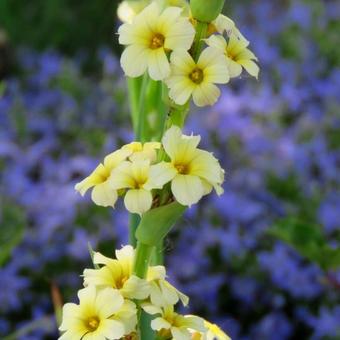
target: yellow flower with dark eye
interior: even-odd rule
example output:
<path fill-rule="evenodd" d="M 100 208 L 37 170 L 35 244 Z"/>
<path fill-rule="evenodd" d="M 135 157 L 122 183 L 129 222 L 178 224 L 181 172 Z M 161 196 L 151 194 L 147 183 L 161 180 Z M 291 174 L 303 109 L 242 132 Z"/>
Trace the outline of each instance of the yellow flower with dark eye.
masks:
<path fill-rule="evenodd" d="M 150 165 L 150 160 L 140 159 L 136 159 L 131 162 L 127 161 L 123 162 L 112 172 L 110 180 L 110 185 L 114 190 L 126 189 L 127 191 L 124 198 L 125 208 L 132 213 L 143 214 L 151 208 L 153 200 L 152 191 L 154 189 L 161 189 L 173 176 L 173 170 L 169 164 L 165 162 L 162 162 L 155 165 Z"/>
<path fill-rule="evenodd" d="M 83 289 L 78 292 L 79 301 L 79 305 L 72 303 L 65 304 L 63 308 L 63 316 L 62 323 L 59 330 L 65 333 L 59 337 L 59 340 L 90 339 L 119 339 L 130 331 L 131 325 L 125 326 L 125 319 L 120 317 L 120 315 L 130 315 L 134 322 L 134 329 L 136 322 L 136 309 L 135 304 L 129 301 L 125 302 L 119 291 L 111 288 L 106 288 L 98 292 L 94 286 L 90 286 Z"/>
<path fill-rule="evenodd" d="M 194 103 L 198 106 L 202 106 L 213 105 L 217 100 L 220 95 L 220 89 L 214 84 L 224 84 L 229 82 L 229 75 L 228 66 L 223 54 L 220 50 L 208 47 L 200 54 L 197 64 L 188 52 L 184 50 L 174 52 L 171 56 L 171 76 L 165 80 L 170 90 L 169 93 L 170 98 L 177 104 L 182 105 L 186 103 L 192 95 Z"/>
<path fill-rule="evenodd" d="M 197 148 L 200 141 L 200 137 L 183 135 L 179 127 L 173 126 L 165 133 L 162 141 L 165 151 L 169 157 L 171 166 L 174 171 L 174 175 L 171 182 L 171 189 L 174 196 L 180 204 L 190 206 L 196 203 L 205 195 L 211 192 L 213 187 L 220 196 L 224 192 L 221 186 L 224 180 L 224 172 L 216 158 L 211 153 Z"/>
<path fill-rule="evenodd" d="M 188 50 L 194 41 L 195 31 L 188 18 L 181 17 L 182 8 L 176 7 L 167 7 L 163 12 L 157 3 L 153 2 L 148 6 L 132 20 L 131 24 L 127 23 L 122 25 L 119 29 L 119 43 L 127 46 L 121 57 L 121 65 L 126 75 L 130 77 L 138 77 L 144 74 L 147 70 L 151 78 L 155 80 L 162 80 L 169 76 L 170 72 L 170 67 L 167 55 L 167 52 L 183 49 Z"/>
<path fill-rule="evenodd" d="M 242 72 L 242 66 L 252 77 L 258 78 L 259 70 L 259 66 L 254 62 L 258 60 L 256 56 L 247 48 L 249 43 L 246 39 L 238 38 L 235 34 L 231 34 L 227 42 L 223 36 L 214 35 L 207 39 L 207 44 L 210 46 L 220 50 L 225 55 L 228 65 L 229 72 L 231 77 L 238 77 Z"/>
<path fill-rule="evenodd" d="M 108 207 L 109 206 L 114 207 L 118 197 L 117 191 L 113 189 L 109 184 L 109 179 L 111 175 L 112 170 L 116 167 L 129 156 L 131 155 L 131 150 L 119 150 L 112 153 L 105 157 L 103 163 L 100 163 L 92 173 L 82 181 L 80 183 L 76 184 L 75 188 L 83 197 L 89 189 L 93 187 L 92 194 L 92 199 L 94 203 L 100 206 Z"/>

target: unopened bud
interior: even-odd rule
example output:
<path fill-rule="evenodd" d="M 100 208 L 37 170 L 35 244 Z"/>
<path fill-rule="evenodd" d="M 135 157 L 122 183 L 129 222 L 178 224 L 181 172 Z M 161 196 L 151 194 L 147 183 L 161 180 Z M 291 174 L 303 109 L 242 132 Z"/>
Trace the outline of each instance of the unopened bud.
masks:
<path fill-rule="evenodd" d="M 190 0 L 190 4 L 191 10 L 193 17 L 199 21 L 207 23 L 209 23 L 216 19 L 217 17 L 221 12 L 223 8 L 225 0 Z"/>

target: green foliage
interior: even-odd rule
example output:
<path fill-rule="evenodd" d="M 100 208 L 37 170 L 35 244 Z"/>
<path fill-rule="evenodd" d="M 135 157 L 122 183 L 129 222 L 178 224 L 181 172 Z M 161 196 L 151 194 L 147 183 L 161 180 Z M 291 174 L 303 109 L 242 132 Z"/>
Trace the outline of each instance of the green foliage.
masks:
<path fill-rule="evenodd" d="M 80 49 L 84 49 L 88 51 L 92 51 L 102 44 L 106 45 L 113 42 L 113 36 L 115 21 L 115 15 L 118 1 L 112 0 L 86 1 L 58 0 L 34 0 L 30 1 L 12 0 L 2 0 L 0 3 L 0 25 L 8 32 L 10 40 L 13 44 L 19 44 L 28 45 L 40 49 L 51 48 L 56 48 L 67 53 L 73 53 Z"/>
<path fill-rule="evenodd" d="M 146 245 L 153 246 L 157 246 L 161 241 L 168 233 L 171 229 L 175 223 L 182 215 L 187 208 L 176 202 L 157 208 L 150 210 L 144 214 L 138 227 L 136 233 L 136 239 Z"/>
<path fill-rule="evenodd" d="M 25 216 L 22 209 L 19 207 L 7 202 L 1 202 L 0 217 L 0 267 L 9 257 L 14 247 L 16 247 L 21 241 L 23 237 L 24 233 L 24 228 L 26 223 Z"/>
<path fill-rule="evenodd" d="M 0 82 L 0 99 L 1 97 L 5 91 L 6 87 L 5 82 L 1 81 L 3 82 Z"/>
<path fill-rule="evenodd" d="M 323 270 L 330 270 L 340 268 L 340 248 L 334 249 L 329 246 L 325 237 L 320 227 L 316 225 L 310 224 L 294 218 L 287 218 L 277 222 L 268 232 L 277 237 L 291 246 L 301 255 L 312 261 L 317 263 Z"/>

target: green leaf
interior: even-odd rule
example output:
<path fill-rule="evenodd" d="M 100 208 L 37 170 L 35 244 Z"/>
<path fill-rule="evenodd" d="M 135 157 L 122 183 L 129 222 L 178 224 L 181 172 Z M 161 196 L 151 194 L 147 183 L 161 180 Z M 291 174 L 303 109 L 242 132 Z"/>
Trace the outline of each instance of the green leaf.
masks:
<path fill-rule="evenodd" d="M 7 203 L 3 203 L 0 212 L 0 266 L 6 261 L 11 254 L 13 248 L 17 246 L 21 241 L 23 237 L 24 233 L 24 228 L 26 223 L 25 216 L 21 208 L 17 206 Z"/>
<path fill-rule="evenodd" d="M 286 218 L 276 223 L 269 232 L 273 235 L 292 246 L 298 252 L 303 256 L 310 260 L 315 262 L 320 265 L 321 268 L 328 269 L 331 262 L 334 267 L 334 259 L 328 259 L 325 252 L 329 253 L 332 249 L 327 244 L 327 242 L 319 226 L 303 222 L 303 221 L 293 218 Z"/>
<path fill-rule="evenodd" d="M 136 232 L 136 236 L 137 240 L 144 244 L 151 246 L 157 246 L 160 242 L 168 233 L 171 229 L 175 223 L 182 215 L 187 208 L 176 202 L 173 203 L 157 208 L 151 210 L 147 212 L 143 215 L 140 223 L 138 227 Z"/>

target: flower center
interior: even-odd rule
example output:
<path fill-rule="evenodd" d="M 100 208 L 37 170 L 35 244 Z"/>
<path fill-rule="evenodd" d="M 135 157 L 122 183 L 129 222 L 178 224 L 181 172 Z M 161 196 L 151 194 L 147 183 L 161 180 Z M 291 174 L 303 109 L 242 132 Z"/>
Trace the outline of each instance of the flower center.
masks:
<path fill-rule="evenodd" d="M 92 317 L 90 318 L 89 318 L 87 322 L 87 326 L 88 330 L 92 332 L 96 330 L 98 327 L 100 323 L 100 321 L 98 317 Z"/>
<path fill-rule="evenodd" d="M 128 279 L 128 277 L 124 276 L 122 277 L 118 280 L 116 282 L 116 288 L 119 289 L 123 288 L 124 284 Z"/>
<path fill-rule="evenodd" d="M 204 76 L 203 72 L 200 68 L 195 68 L 189 75 L 189 77 L 194 83 L 199 84 L 203 82 Z"/>
<path fill-rule="evenodd" d="M 162 34 L 158 33 L 155 33 L 152 38 L 150 44 L 150 48 L 153 49 L 157 49 L 163 47 L 165 39 L 165 38 Z"/>
<path fill-rule="evenodd" d="M 176 164 L 175 167 L 177 170 L 179 174 L 188 174 L 189 172 L 189 170 L 188 165 L 184 164 Z"/>
<path fill-rule="evenodd" d="M 235 60 L 236 56 L 230 51 L 226 50 L 226 52 L 225 53 L 228 58 L 232 60 Z"/>

